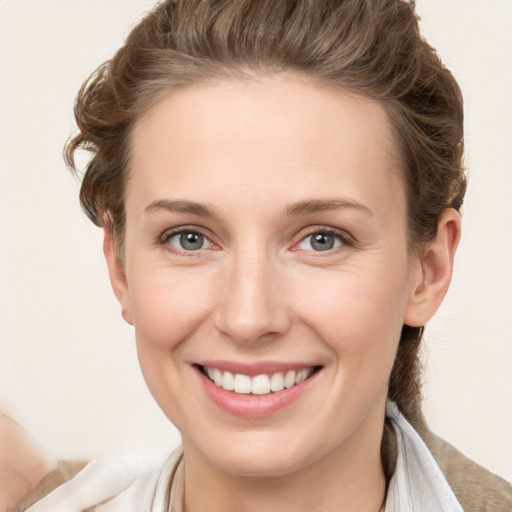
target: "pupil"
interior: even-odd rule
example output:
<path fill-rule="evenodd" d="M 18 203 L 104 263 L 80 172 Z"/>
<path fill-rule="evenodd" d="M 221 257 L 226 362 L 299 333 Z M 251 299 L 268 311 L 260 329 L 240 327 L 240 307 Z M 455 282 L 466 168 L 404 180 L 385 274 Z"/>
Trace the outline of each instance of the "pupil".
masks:
<path fill-rule="evenodd" d="M 203 235 L 195 233 L 185 233 L 180 236 L 180 242 L 182 247 L 187 250 L 194 250 L 201 249 L 203 244 L 203 239 L 204 239 Z"/>
<path fill-rule="evenodd" d="M 318 251 L 323 251 L 328 250 L 333 248 L 334 244 L 334 240 L 333 236 L 327 234 L 320 233 L 313 235 L 311 244 L 313 248 Z"/>

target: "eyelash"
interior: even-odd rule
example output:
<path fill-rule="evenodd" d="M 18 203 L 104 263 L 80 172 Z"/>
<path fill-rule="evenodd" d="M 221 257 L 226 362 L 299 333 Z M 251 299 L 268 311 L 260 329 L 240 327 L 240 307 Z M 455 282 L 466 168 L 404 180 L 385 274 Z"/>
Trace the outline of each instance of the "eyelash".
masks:
<path fill-rule="evenodd" d="M 158 236 L 157 245 L 164 246 L 170 251 L 179 255 L 192 256 L 199 256 L 203 249 L 193 250 L 180 249 L 169 244 L 170 240 L 175 236 L 187 234 L 202 236 L 210 245 L 210 247 L 217 247 L 215 243 L 211 241 L 211 237 L 205 234 L 196 228 L 192 227 L 188 228 L 184 226 L 164 232 L 159 238 Z"/>
<path fill-rule="evenodd" d="M 320 234 L 335 237 L 340 243 L 338 246 L 324 251 L 304 250 L 320 257 L 324 252 L 328 255 L 343 249 L 345 247 L 350 247 L 355 245 L 355 240 L 350 234 L 342 230 L 330 227 L 313 226 L 301 235 L 299 241 L 293 244 L 292 251 L 300 251 L 296 247 L 305 241 L 310 237 Z M 164 246 L 170 251 L 179 255 L 192 256 L 199 256 L 204 249 L 191 250 L 181 249 L 170 245 L 169 241 L 174 237 L 185 234 L 189 234 L 202 236 L 211 246 L 207 248 L 219 248 L 211 239 L 211 237 L 205 234 L 196 228 L 184 226 L 165 232 L 157 238 L 157 245 Z"/>

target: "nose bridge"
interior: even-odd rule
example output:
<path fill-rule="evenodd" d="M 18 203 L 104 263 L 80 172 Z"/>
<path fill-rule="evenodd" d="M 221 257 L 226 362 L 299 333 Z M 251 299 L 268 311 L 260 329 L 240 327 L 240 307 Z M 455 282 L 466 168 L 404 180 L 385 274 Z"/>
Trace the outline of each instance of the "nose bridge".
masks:
<path fill-rule="evenodd" d="M 278 263 L 271 258 L 266 251 L 252 246 L 234 252 L 229 262 L 225 281 L 221 286 L 223 287 L 217 313 L 217 328 L 222 332 L 239 343 L 250 343 L 272 335 L 283 334 L 289 328 L 289 320 L 285 302 L 285 298 L 280 289 L 280 273 Z"/>

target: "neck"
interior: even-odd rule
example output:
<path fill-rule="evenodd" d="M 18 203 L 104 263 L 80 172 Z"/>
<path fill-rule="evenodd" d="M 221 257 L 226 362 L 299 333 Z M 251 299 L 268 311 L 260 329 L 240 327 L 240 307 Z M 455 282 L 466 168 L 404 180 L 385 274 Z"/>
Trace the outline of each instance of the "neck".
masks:
<path fill-rule="evenodd" d="M 316 510 L 331 511 L 357 510 L 367 512 L 378 512 L 383 504 L 386 492 L 386 481 L 381 460 L 381 446 L 383 427 L 382 423 L 368 439 L 369 432 L 359 432 L 351 439 L 315 462 L 286 475 L 266 477 L 243 476 L 231 474 L 216 467 L 196 453 L 193 448 L 184 443 L 184 473 L 185 487 L 183 512 L 198 512 L 206 510 L 210 512 L 270 512 L 286 510 L 297 512 Z"/>

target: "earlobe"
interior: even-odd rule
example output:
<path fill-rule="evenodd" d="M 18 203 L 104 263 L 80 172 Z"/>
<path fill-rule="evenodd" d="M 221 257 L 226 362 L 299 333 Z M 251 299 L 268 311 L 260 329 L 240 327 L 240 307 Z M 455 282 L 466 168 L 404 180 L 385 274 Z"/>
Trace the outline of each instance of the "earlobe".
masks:
<path fill-rule="evenodd" d="M 444 211 L 439 220 L 436 237 L 426 244 L 419 261 L 417 271 L 411 286 L 411 292 L 404 320 L 404 324 L 414 327 L 424 326 L 435 314 L 442 302 L 447 292 L 452 278 L 454 258 L 461 234 L 461 221 L 459 213 L 453 209 L 449 208 Z"/>
<path fill-rule="evenodd" d="M 104 236 L 103 249 L 108 268 L 110 280 L 114 293 L 121 306 L 122 311 L 122 315 L 125 321 L 133 326 L 128 286 L 124 266 L 117 252 L 116 246 L 112 231 L 108 227 L 104 227 Z"/>

